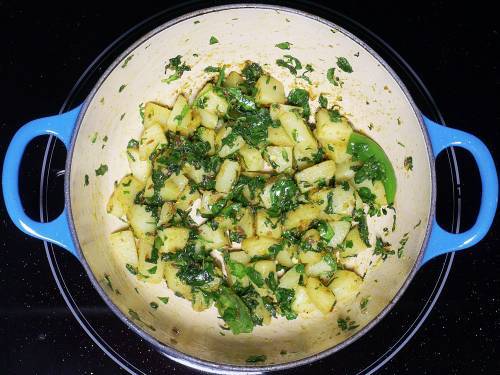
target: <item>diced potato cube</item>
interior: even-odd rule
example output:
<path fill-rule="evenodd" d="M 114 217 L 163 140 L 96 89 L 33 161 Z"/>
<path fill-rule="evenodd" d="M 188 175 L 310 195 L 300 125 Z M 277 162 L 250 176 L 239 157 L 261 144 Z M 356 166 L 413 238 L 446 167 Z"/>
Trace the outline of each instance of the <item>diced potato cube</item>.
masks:
<path fill-rule="evenodd" d="M 160 249 L 160 253 L 175 252 L 182 250 L 186 246 L 189 236 L 190 231 L 188 228 L 176 227 L 171 227 L 158 231 L 158 237 L 164 242 Z"/>
<path fill-rule="evenodd" d="M 273 121 L 274 120 L 278 120 L 280 116 L 284 113 L 292 112 L 302 116 L 303 108 L 296 106 L 287 105 L 283 104 L 279 104 L 275 103 L 276 104 L 271 104 L 270 109 L 270 115 Z"/>
<path fill-rule="evenodd" d="M 282 232 L 282 227 L 279 218 L 275 218 L 269 217 L 266 210 L 261 209 L 257 211 L 256 216 L 256 235 L 259 237 L 267 237 L 271 238 L 280 239 Z"/>
<path fill-rule="evenodd" d="M 214 113 L 208 111 L 208 110 L 204 109 L 196 108 L 196 112 L 200 115 L 201 125 L 209 129 L 214 129 L 217 127 L 218 121 L 218 116 Z"/>
<path fill-rule="evenodd" d="M 155 236 L 147 236 L 139 239 L 138 256 L 138 266 L 139 278 L 144 281 L 149 283 L 158 284 L 163 280 L 164 262 L 161 261 L 159 254 L 155 261 L 152 260 L 153 247 L 154 241 Z"/>
<path fill-rule="evenodd" d="M 210 149 L 207 154 L 211 156 L 215 154 L 215 131 L 211 129 L 204 127 L 200 127 L 197 129 L 197 133 L 201 140 L 208 143 L 210 145 Z"/>
<path fill-rule="evenodd" d="M 211 226 L 207 224 L 204 224 L 199 227 L 199 243 L 207 249 L 219 249 L 227 247 L 230 245 L 229 240 L 225 233 L 223 229 L 219 227 L 215 230 L 211 228 Z"/>
<path fill-rule="evenodd" d="M 162 206 L 159 217 L 158 226 L 167 224 L 174 216 L 176 212 L 176 206 L 174 202 L 165 202 Z"/>
<path fill-rule="evenodd" d="M 355 172 L 350 168 L 353 166 L 353 162 L 350 160 L 348 160 L 338 164 L 337 165 L 335 173 L 335 178 L 336 182 L 341 182 L 350 180 L 354 178 Z M 329 158 L 332 159 L 334 158 Z"/>
<path fill-rule="evenodd" d="M 197 129 L 201 124 L 201 117 L 199 113 L 194 111 L 190 110 L 191 120 L 189 123 L 186 121 L 181 121 L 178 123 L 176 131 L 180 133 L 181 135 L 185 136 L 189 136 L 193 134 L 194 134 Z"/>
<path fill-rule="evenodd" d="M 328 246 L 332 247 L 336 247 L 343 242 L 346 236 L 350 229 L 351 225 L 349 222 L 345 221 L 331 221 L 327 223 L 332 227 L 334 234 L 330 241 L 329 240 Z"/>
<path fill-rule="evenodd" d="M 276 261 L 280 264 L 286 267 L 290 267 L 294 266 L 295 263 L 294 263 L 293 259 L 297 252 L 297 248 L 296 245 L 292 245 L 294 246 L 288 246 L 279 252 L 278 253 L 276 257 Z"/>
<path fill-rule="evenodd" d="M 195 166 L 188 162 L 186 162 L 183 167 L 182 169 L 182 173 L 193 181 L 198 184 L 202 182 L 205 172 L 201 166 L 198 170 Z"/>
<path fill-rule="evenodd" d="M 240 74 L 235 71 L 231 71 L 227 76 L 223 82 L 223 86 L 229 88 L 238 88 L 239 85 L 244 82 L 243 78 Z"/>
<path fill-rule="evenodd" d="M 276 172 L 281 173 L 286 171 L 291 172 L 293 168 L 293 151 L 292 147 L 269 146 L 266 148 L 268 161 L 273 168 Z"/>
<path fill-rule="evenodd" d="M 321 108 L 316 114 L 316 126 L 315 135 L 323 147 L 327 156 L 328 157 L 337 163 L 341 163 L 350 159 L 351 157 L 347 152 L 347 148 L 350 136 L 352 133 L 352 128 L 347 119 L 344 117 L 339 118 L 339 121 L 333 121 L 328 111 L 328 110 Z"/>
<path fill-rule="evenodd" d="M 305 272 L 308 276 L 324 278 L 328 277 L 329 275 L 331 276 L 333 270 L 331 265 L 324 259 L 323 259 L 319 261 L 319 262 L 307 264 L 305 268 Z"/>
<path fill-rule="evenodd" d="M 315 304 L 310 299 L 305 287 L 301 286 L 298 286 L 295 291 L 295 297 L 292 306 L 293 311 L 299 314 L 309 314 L 314 312 L 318 310 Z"/>
<path fill-rule="evenodd" d="M 176 208 L 177 208 L 184 211 L 190 211 L 193 205 L 193 204 L 196 200 L 201 198 L 201 196 L 199 192 L 195 189 L 193 190 L 191 186 L 188 184 L 181 193 L 178 198 L 176 202 Z"/>
<path fill-rule="evenodd" d="M 270 76 L 266 75 L 262 75 L 257 81 L 255 85 L 257 92 L 255 99 L 258 104 L 266 106 L 275 103 L 284 104 L 286 100 L 283 84 L 276 79 Z"/>
<path fill-rule="evenodd" d="M 339 220 L 343 217 L 351 215 L 355 205 L 354 189 L 348 184 L 341 185 L 337 185 L 334 189 L 322 189 L 310 195 L 311 200 L 319 206 L 320 210 L 320 218 L 327 220 Z"/>
<path fill-rule="evenodd" d="M 238 162 L 226 159 L 222 164 L 218 173 L 216 177 L 215 183 L 215 187 L 216 191 L 226 193 L 230 192 L 234 183 L 235 183 L 238 178 L 241 168 Z"/>
<path fill-rule="evenodd" d="M 279 243 L 279 241 L 275 239 L 271 238 L 263 237 L 250 237 L 252 238 L 247 238 L 242 241 L 242 250 L 246 252 L 250 257 L 259 256 L 264 256 L 269 255 L 269 247 L 270 247 Z"/>
<path fill-rule="evenodd" d="M 139 180 L 131 175 L 127 175 L 120 180 L 110 198 L 107 205 L 107 212 L 117 217 L 121 217 L 125 216 L 130 207 L 134 204 L 135 197 L 144 187 L 144 183 Z"/>
<path fill-rule="evenodd" d="M 346 304 L 352 301 L 356 297 L 359 292 L 363 282 L 362 278 L 360 277 L 354 272 L 346 270 L 338 270 L 335 274 L 333 279 L 328 287 L 334 294 L 338 302 L 342 304 Z"/>
<path fill-rule="evenodd" d="M 239 232 L 243 232 L 246 238 L 252 237 L 255 235 L 254 226 L 254 216 L 251 208 L 247 207 L 246 208 L 242 208 L 240 209 L 241 213 L 241 216 L 237 224 L 238 233 Z"/>
<path fill-rule="evenodd" d="M 139 144 L 139 160 L 147 160 L 150 156 L 153 151 L 158 147 L 169 144 L 164 132 L 160 125 L 154 124 L 144 130 L 141 136 Z"/>
<path fill-rule="evenodd" d="M 242 148 L 239 149 L 239 153 L 243 158 L 243 165 L 246 171 L 262 171 L 264 167 L 264 160 L 259 150 L 255 148 L 245 144 Z"/>
<path fill-rule="evenodd" d="M 361 239 L 358 227 L 353 227 L 349 232 L 346 237 L 344 241 L 344 249 L 340 252 L 341 258 L 353 257 L 357 256 L 357 254 L 367 249 L 367 247 L 363 240 Z"/>
<path fill-rule="evenodd" d="M 216 146 L 218 150 L 218 155 L 223 158 L 228 156 L 241 149 L 245 144 L 244 139 L 239 135 L 233 138 L 232 134 L 232 128 L 228 127 L 222 127 L 217 133 L 215 139 Z"/>
<path fill-rule="evenodd" d="M 213 85 L 209 82 L 200 92 L 195 101 L 197 107 L 199 108 L 215 114 L 218 116 L 222 116 L 226 114 L 228 109 L 228 103 L 226 99 L 218 95 L 213 89 Z"/>
<path fill-rule="evenodd" d="M 130 207 L 127 214 L 128 221 L 136 237 L 140 239 L 149 236 L 154 235 L 156 231 L 156 221 L 151 211 L 148 211 L 145 206 L 135 204 Z"/>
<path fill-rule="evenodd" d="M 210 308 L 213 302 L 211 299 L 206 298 L 203 292 L 199 291 L 194 291 L 192 294 L 192 307 L 195 312 L 201 312 Z"/>
<path fill-rule="evenodd" d="M 164 200 L 171 201 L 176 200 L 187 185 L 188 185 L 189 181 L 183 174 L 175 175 L 177 174 L 172 174 L 165 182 L 164 186 L 160 189 L 159 196 Z"/>
<path fill-rule="evenodd" d="M 173 107 L 167 122 L 167 129 L 172 132 L 176 132 L 178 127 L 182 129 L 187 129 L 189 125 L 192 120 L 192 112 L 189 106 L 187 99 L 183 95 L 179 95 L 176 100 Z"/>
<path fill-rule="evenodd" d="M 191 301 L 192 297 L 191 286 L 185 284 L 177 277 L 178 269 L 173 262 L 165 262 L 164 269 L 164 277 L 166 281 L 167 285 L 174 293 L 178 294 L 187 299 Z"/>
<path fill-rule="evenodd" d="M 306 283 L 306 291 L 310 299 L 323 314 L 327 314 L 332 310 L 336 300 L 335 296 L 332 291 L 323 285 L 319 279 L 313 277 L 309 277 Z"/>
<path fill-rule="evenodd" d="M 144 119 L 143 124 L 144 128 L 148 128 L 156 123 L 162 127 L 163 131 L 167 131 L 167 123 L 171 110 L 161 105 L 157 104 L 153 102 L 146 102 L 144 109 Z"/>
<path fill-rule="evenodd" d="M 273 185 L 276 180 L 274 179 L 269 179 L 266 184 L 260 195 L 260 198 L 263 206 L 268 209 L 272 207 L 271 196 L 271 190 Z"/>
<path fill-rule="evenodd" d="M 314 165 L 317 155 L 319 151 L 318 147 L 313 145 L 308 145 L 298 144 L 293 147 L 293 152 L 295 161 L 298 169 L 301 170 L 308 167 Z"/>
<path fill-rule="evenodd" d="M 273 127 L 269 127 L 268 130 L 268 140 L 271 145 L 280 146 L 294 146 L 295 142 L 290 138 L 282 126 L 280 126 L 275 128 Z"/>
<path fill-rule="evenodd" d="M 304 252 L 300 252 L 299 255 L 299 259 L 301 263 L 306 264 L 314 264 L 320 262 L 322 259 L 322 254 L 318 252 L 312 251 L 308 251 Z"/>
<path fill-rule="evenodd" d="M 110 248 L 112 255 L 115 260 L 120 266 L 127 267 L 137 267 L 138 263 L 138 257 L 135 239 L 131 230 L 124 230 L 110 234 Z"/>
<path fill-rule="evenodd" d="M 280 288 L 291 289 L 295 289 L 298 285 L 300 280 L 301 274 L 297 272 L 297 270 L 295 266 L 291 268 L 280 278 L 279 282 L 279 286 Z"/>
<path fill-rule="evenodd" d="M 285 112 L 279 116 L 279 120 L 282 126 L 290 138 L 295 144 L 299 144 L 305 147 L 313 147 L 317 149 L 317 143 L 311 131 L 301 116 L 295 113 L 291 112 Z"/>
<path fill-rule="evenodd" d="M 312 189 L 327 185 L 329 184 L 335 173 L 335 162 L 328 160 L 315 165 L 311 167 L 305 169 L 295 174 L 295 178 L 297 182 L 299 188 L 301 192 L 306 192 Z"/>
<path fill-rule="evenodd" d="M 250 256 L 244 251 L 233 251 L 229 253 L 229 256 L 232 261 L 237 262 L 244 264 L 248 264 L 250 261 Z"/>
<path fill-rule="evenodd" d="M 272 260 L 261 260 L 256 262 L 255 261 L 254 268 L 255 270 L 260 273 L 264 280 L 268 277 L 271 272 L 274 273 L 274 277 L 276 277 L 276 263 Z"/>
<path fill-rule="evenodd" d="M 202 215 L 208 215 L 212 214 L 212 209 L 215 204 L 225 197 L 226 194 L 210 191 L 203 191 L 202 193 L 202 197 L 200 205 L 199 210 Z"/>
<path fill-rule="evenodd" d="M 152 170 L 152 165 L 150 159 L 142 160 L 140 158 L 139 150 L 136 148 L 127 148 L 127 157 L 130 169 L 133 175 L 139 180 L 144 183 L 145 183 L 148 178 L 151 174 Z"/>
<path fill-rule="evenodd" d="M 312 221 L 317 219 L 320 213 L 319 207 L 313 204 L 302 204 L 292 211 L 288 212 L 285 221 L 283 225 L 283 229 L 286 230 L 297 228 L 302 231 L 308 228 Z"/>

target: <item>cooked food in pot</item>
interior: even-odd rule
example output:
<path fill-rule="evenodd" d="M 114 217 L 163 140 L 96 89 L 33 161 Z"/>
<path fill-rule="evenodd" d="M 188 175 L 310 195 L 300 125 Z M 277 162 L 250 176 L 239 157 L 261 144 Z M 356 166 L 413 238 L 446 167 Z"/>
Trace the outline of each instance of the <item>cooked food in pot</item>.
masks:
<path fill-rule="evenodd" d="M 190 300 L 194 310 L 201 311 L 215 306 L 226 327 L 235 334 L 251 332 L 256 325 L 270 324 L 275 316 L 293 319 L 317 311 L 327 314 L 338 304 L 346 304 L 356 297 L 370 266 L 394 253 L 383 239 L 383 233 L 370 233 L 371 223 L 387 216 L 393 217 L 392 207 L 396 191 L 396 179 L 392 165 L 381 147 L 371 139 L 357 132 L 336 105 L 330 105 L 325 97 L 320 96 L 318 110 L 312 115 L 309 93 L 300 87 L 286 93 L 281 82 L 264 72 L 258 64 L 248 62 L 241 71 L 226 72 L 224 67 L 207 67 L 206 71 L 215 73 L 214 80 L 206 84 L 191 104 L 180 94 L 171 109 L 153 102 L 145 104 L 143 120 L 144 129 L 139 139 L 130 139 L 126 148 L 131 173 L 119 180 L 106 208 L 109 213 L 123 219 L 128 225 L 128 229 L 111 234 L 112 250 L 122 262 L 124 272 L 130 272 L 146 283 L 166 283 L 176 296 Z"/>

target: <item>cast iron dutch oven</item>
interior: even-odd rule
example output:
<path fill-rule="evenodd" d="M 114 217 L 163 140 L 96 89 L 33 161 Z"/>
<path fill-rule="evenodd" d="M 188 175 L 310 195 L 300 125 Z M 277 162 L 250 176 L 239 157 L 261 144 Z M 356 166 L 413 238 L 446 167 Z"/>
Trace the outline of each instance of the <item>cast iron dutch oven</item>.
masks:
<path fill-rule="evenodd" d="M 393 70 L 368 46 L 349 32 L 322 18 L 293 9 L 264 5 L 246 4 L 210 8 L 188 14 L 168 22 L 138 40 L 107 69 L 82 105 L 64 114 L 35 120 L 20 128 L 10 143 L 4 163 L 2 186 L 8 213 L 15 224 L 28 235 L 54 243 L 70 252 L 79 259 L 96 289 L 115 314 L 129 327 L 161 352 L 179 362 L 214 372 L 277 370 L 305 364 L 335 353 L 368 332 L 397 302 L 420 267 L 431 258 L 443 253 L 470 248 L 485 236 L 493 220 L 497 205 L 498 181 L 492 156 L 483 143 L 473 135 L 437 124 L 424 116 L 415 105 L 408 91 Z M 358 299 L 326 316 L 321 315 L 291 320 L 279 319 L 248 334 L 222 336 L 215 308 L 199 313 L 193 311 L 189 302 L 173 296 L 164 283 L 156 285 L 142 283 L 118 264 L 109 250 L 109 234 L 124 225 L 106 212 L 106 204 L 114 183 L 129 171 L 123 150 L 129 139 L 138 137 L 142 129 L 139 106 L 148 101 L 156 101 L 171 105 L 180 91 L 192 98 L 209 77 L 203 70 L 207 65 L 230 64 L 237 65 L 247 60 L 255 61 L 283 83 L 288 91 L 293 85 L 292 75 L 274 62 L 287 53 L 274 46 L 284 40 L 293 44 L 293 56 L 314 66 L 312 94 L 324 92 L 342 97 L 342 108 L 357 129 L 369 135 L 383 147 L 395 168 L 398 184 L 394 206 L 397 213 L 397 226 L 387 240 L 394 244 L 405 243 L 402 257 L 390 257 L 365 275 L 360 297 L 370 295 L 370 303 L 362 313 Z M 21 159 L 26 146 L 34 137 L 50 133 L 64 142 L 68 151 L 65 176 L 65 210 L 56 220 L 46 223 L 35 222 L 24 213 L 18 192 L 18 176 Z M 452 234 L 442 229 L 435 220 L 436 181 L 434 163 L 437 155 L 448 146 L 463 147 L 473 155 L 479 169 L 482 186 L 481 206 L 475 225 L 463 234 Z M 166 59 L 180 54 L 192 68 L 181 79 L 169 85 L 162 83 Z M 343 87 L 332 85 L 326 78 L 327 71 L 340 55 L 348 57 L 354 71 L 344 80 Z M 354 330 L 340 331 L 337 325 L 337 317 L 347 312 L 360 326 Z M 151 314 L 149 304 L 157 296 L 170 296 L 170 302 Z M 250 364 L 245 361 L 252 355 L 265 355 L 265 362 Z M 94 172 L 102 164 L 108 165 L 108 173 L 98 178 Z M 404 167 L 404 159 L 412 156 L 413 170 Z M 209 44 L 209 38 L 214 35 L 219 43 Z M 86 174 L 90 176 L 88 186 L 84 183 Z M 104 135 L 108 141 L 102 149 Z M 112 280 L 113 290 L 109 286 L 107 280 Z"/>

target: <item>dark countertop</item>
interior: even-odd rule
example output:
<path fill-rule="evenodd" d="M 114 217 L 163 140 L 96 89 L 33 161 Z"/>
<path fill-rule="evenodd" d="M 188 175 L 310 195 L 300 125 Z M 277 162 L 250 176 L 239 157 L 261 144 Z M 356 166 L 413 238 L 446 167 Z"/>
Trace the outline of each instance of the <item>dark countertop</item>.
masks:
<path fill-rule="evenodd" d="M 494 9 L 484 6 L 458 6 L 456 2 L 434 1 L 426 4 L 401 2 L 391 5 L 379 2 L 366 3 L 354 1 L 339 3 L 337 9 L 363 24 L 384 39 L 409 62 L 420 75 L 430 90 L 449 125 L 472 133 L 484 140 L 498 161 L 500 154 L 500 79 L 498 60 L 500 26 Z M 4 48 L 0 64 L 2 107 L 0 123 L 0 151 L 2 155 L 15 130 L 29 120 L 57 113 L 65 97 L 83 71 L 108 44 L 133 25 L 162 9 L 164 5 L 142 0 L 138 3 L 112 5 L 66 2 L 61 5 L 0 3 L 0 27 Z M 55 285 L 41 242 L 27 237 L 17 230 L 5 215 L 3 201 L 0 207 L 0 251 L 2 258 L 0 265 L 1 304 L 0 309 L 0 366 L 6 373 L 75 374 L 111 374 L 120 372 L 120 368 L 94 344 L 74 319 Z M 500 332 L 500 232 L 497 219 L 491 231 L 479 245 L 456 255 L 449 279 L 438 302 L 420 330 L 400 353 L 387 364 L 381 374 L 498 373 L 500 366 L 499 342 Z M 469 156 L 459 152 L 464 200 L 463 225 L 470 226 L 476 214 L 479 199 L 477 175 Z M 22 175 L 35 183 L 24 187 L 26 203 L 29 212 L 37 214 L 39 171 L 27 168 Z"/>

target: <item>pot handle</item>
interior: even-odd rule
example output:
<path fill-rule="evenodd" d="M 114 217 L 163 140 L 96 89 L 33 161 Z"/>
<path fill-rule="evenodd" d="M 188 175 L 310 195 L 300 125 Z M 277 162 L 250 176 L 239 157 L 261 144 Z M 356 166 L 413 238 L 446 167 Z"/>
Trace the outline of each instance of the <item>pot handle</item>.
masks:
<path fill-rule="evenodd" d="M 51 242 L 67 250 L 76 256 L 76 250 L 70 232 L 66 208 L 55 220 L 45 223 L 32 220 L 25 213 L 19 194 L 19 171 L 22 157 L 28 143 L 37 136 L 44 135 L 54 135 L 63 142 L 67 149 L 69 148 L 71 137 L 81 106 L 68 112 L 58 115 L 37 119 L 26 124 L 17 131 L 9 144 L 3 164 L 2 181 L 3 198 L 9 215 L 14 224 L 22 231 L 31 236 L 39 239 Z"/>
<path fill-rule="evenodd" d="M 433 220 L 431 233 L 428 245 L 422 261 L 424 263 L 436 256 L 445 253 L 468 248 L 479 242 L 487 233 L 492 224 L 496 211 L 498 199 L 498 178 L 497 173 L 492 155 L 483 142 L 473 135 L 462 131 L 443 126 L 423 116 L 424 122 L 426 125 L 429 133 L 434 155 L 437 156 L 440 152 L 448 147 L 461 147 L 469 151 L 474 158 L 479 170 L 482 188 L 481 202 L 478 216 L 475 223 L 472 228 L 462 233 L 454 234 L 444 230 L 437 222 L 435 218 Z"/>

